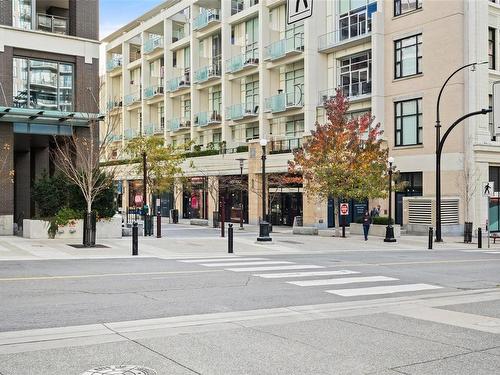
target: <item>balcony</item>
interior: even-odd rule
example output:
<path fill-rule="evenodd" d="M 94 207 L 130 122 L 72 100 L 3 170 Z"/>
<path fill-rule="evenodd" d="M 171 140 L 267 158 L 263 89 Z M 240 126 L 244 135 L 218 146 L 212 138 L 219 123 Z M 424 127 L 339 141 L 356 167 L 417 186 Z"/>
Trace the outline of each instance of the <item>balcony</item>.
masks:
<path fill-rule="evenodd" d="M 298 91 L 290 93 L 282 93 L 265 99 L 265 112 L 277 113 L 282 112 L 291 109 L 303 108 L 302 93 Z"/>
<path fill-rule="evenodd" d="M 220 124 L 222 120 L 221 115 L 217 113 L 217 111 L 211 111 L 206 112 L 202 112 L 198 113 L 195 117 L 195 125 L 198 126 L 202 126 L 200 127 L 216 124 Z"/>
<path fill-rule="evenodd" d="M 371 80 L 366 82 L 361 82 L 353 83 L 349 85 L 340 86 L 339 89 L 344 93 L 342 94 L 350 100 L 350 101 L 354 101 L 366 99 L 371 96 L 372 88 L 372 84 Z M 319 93 L 319 97 L 318 106 L 324 106 L 325 102 L 335 97 L 337 89 L 332 88 L 327 90 L 321 91 Z"/>
<path fill-rule="evenodd" d="M 183 27 L 178 29 L 174 29 L 172 32 L 172 43 L 175 43 L 180 40 L 187 36 L 185 32 Z"/>
<path fill-rule="evenodd" d="M 186 88 L 189 88 L 190 86 L 189 74 L 185 74 L 185 75 L 178 77 L 172 79 L 167 82 L 167 88 L 170 93 Z"/>
<path fill-rule="evenodd" d="M 265 49 L 265 59 L 272 61 L 280 59 L 291 55 L 295 55 L 303 53 L 304 49 L 304 37 L 303 33 L 300 33 L 288 38 L 280 40 L 269 45 Z"/>
<path fill-rule="evenodd" d="M 259 108 L 258 103 L 248 102 L 250 103 L 241 103 L 230 106 L 226 108 L 226 119 L 236 121 L 244 119 L 252 118 L 258 116 L 258 110 Z"/>
<path fill-rule="evenodd" d="M 110 142 L 114 142 L 121 141 L 122 139 L 122 135 L 111 134 L 110 136 L 109 134 L 109 140 Z"/>
<path fill-rule="evenodd" d="M 270 142 L 270 146 L 269 150 L 270 154 L 290 153 L 297 149 L 301 148 L 303 144 L 303 142 L 302 138 L 292 138 L 294 139 L 289 139 L 273 141 Z"/>
<path fill-rule="evenodd" d="M 216 23 L 219 23 L 220 21 L 219 11 L 216 9 L 211 9 L 209 10 L 205 9 L 201 11 L 201 12 L 193 21 L 193 30 L 200 31 Z"/>
<path fill-rule="evenodd" d="M 112 111 L 123 106 L 123 102 L 121 98 L 114 100 L 109 100 L 107 103 L 107 112 Z"/>
<path fill-rule="evenodd" d="M 172 133 L 173 132 L 190 129 L 191 124 L 190 120 L 187 120 L 179 118 L 173 118 L 173 119 L 169 121 L 169 129 Z"/>
<path fill-rule="evenodd" d="M 68 35 L 68 19 L 63 17 L 39 13 L 37 16 L 37 20 L 38 30 L 46 32 L 59 34 Z"/>
<path fill-rule="evenodd" d="M 234 15 L 243 11 L 259 3 L 259 0 L 232 0 L 231 3 L 231 15 Z"/>
<path fill-rule="evenodd" d="M 371 37 L 372 25 L 371 18 L 371 14 L 366 13 L 365 18 L 361 21 L 346 24 L 341 26 L 338 30 L 322 35 L 318 39 L 318 52 L 330 53 L 342 48 L 354 47 L 355 46 L 367 42 Z M 376 7 L 376 3 L 373 3 Z"/>
<path fill-rule="evenodd" d="M 195 83 L 200 84 L 211 80 L 218 79 L 221 77 L 221 66 L 220 62 L 216 62 L 207 66 L 205 66 L 195 71 L 195 76 L 194 74 L 195 82 Z"/>
<path fill-rule="evenodd" d="M 125 129 L 124 132 L 124 139 L 126 140 L 130 140 L 136 137 L 138 133 L 136 129 L 131 129 Z"/>
<path fill-rule="evenodd" d="M 130 106 L 141 101 L 141 91 L 137 91 L 137 92 L 132 93 L 125 96 L 124 99 L 124 105 L 126 106 Z"/>
<path fill-rule="evenodd" d="M 164 93 L 164 87 L 159 85 L 154 85 L 156 86 L 151 86 L 146 88 L 144 91 L 144 98 L 147 100 L 151 99 L 158 96 L 162 96 Z"/>
<path fill-rule="evenodd" d="M 107 72 L 111 72 L 114 71 L 114 70 L 122 67 L 123 60 L 122 57 L 114 57 L 107 61 L 106 66 Z"/>
<path fill-rule="evenodd" d="M 243 70 L 250 68 L 257 67 L 259 63 L 259 54 L 258 49 L 254 49 L 247 52 L 233 57 L 227 60 L 226 73 L 236 73 Z"/>
<path fill-rule="evenodd" d="M 155 124 L 149 124 L 145 126 L 144 125 L 143 134 L 146 135 L 163 134 L 163 127 L 159 125 Z"/>
<path fill-rule="evenodd" d="M 147 40 L 144 44 L 144 45 L 143 49 L 145 54 L 150 54 L 156 50 L 158 49 L 162 49 L 164 45 L 164 42 L 163 37 L 157 37 Z"/>

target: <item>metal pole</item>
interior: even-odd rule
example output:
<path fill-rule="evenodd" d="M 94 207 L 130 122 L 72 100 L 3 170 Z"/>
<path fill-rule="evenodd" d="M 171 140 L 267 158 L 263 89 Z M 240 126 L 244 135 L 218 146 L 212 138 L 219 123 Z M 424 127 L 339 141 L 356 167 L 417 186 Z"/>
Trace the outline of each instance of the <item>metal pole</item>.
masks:
<path fill-rule="evenodd" d="M 229 224 L 228 233 L 228 253 L 232 254 L 233 252 L 233 224 Z"/>
<path fill-rule="evenodd" d="M 143 152 L 142 156 L 143 158 L 143 206 L 147 205 L 147 157 L 146 152 Z"/>
<path fill-rule="evenodd" d="M 266 156 L 266 150 L 265 146 L 262 146 L 262 221 L 266 223 L 266 172 L 265 168 Z"/>
<path fill-rule="evenodd" d="M 481 249 L 482 247 L 482 230 L 480 226 L 478 229 L 478 248 Z"/>
<path fill-rule="evenodd" d="M 347 237 L 345 235 L 346 219 L 346 215 L 342 215 L 342 238 L 343 238 Z"/>
<path fill-rule="evenodd" d="M 138 254 L 138 226 L 137 222 L 134 222 L 132 228 L 132 254 L 133 256 L 137 256 Z"/>
<path fill-rule="evenodd" d="M 159 238 L 161 238 L 161 210 L 158 210 L 157 215 L 157 233 L 156 237 Z"/>
<path fill-rule="evenodd" d="M 221 237 L 225 237 L 225 211 L 224 198 L 222 198 L 221 207 L 221 227 Z"/>
<path fill-rule="evenodd" d="M 394 229 L 392 225 L 392 181 L 393 167 L 393 163 L 389 161 L 389 168 L 388 172 L 389 178 L 389 194 L 388 201 L 389 199 L 388 206 L 388 224 L 386 228 L 386 235 L 384 239 L 384 242 L 396 242 L 396 239 L 394 237 Z"/>
<path fill-rule="evenodd" d="M 431 250 L 432 250 L 433 246 L 433 228 L 431 227 L 429 227 L 428 242 L 428 249 Z"/>
<path fill-rule="evenodd" d="M 244 209 L 243 198 L 243 162 L 241 162 L 240 167 L 240 205 L 241 209 L 240 214 L 240 230 L 243 230 L 243 213 Z"/>

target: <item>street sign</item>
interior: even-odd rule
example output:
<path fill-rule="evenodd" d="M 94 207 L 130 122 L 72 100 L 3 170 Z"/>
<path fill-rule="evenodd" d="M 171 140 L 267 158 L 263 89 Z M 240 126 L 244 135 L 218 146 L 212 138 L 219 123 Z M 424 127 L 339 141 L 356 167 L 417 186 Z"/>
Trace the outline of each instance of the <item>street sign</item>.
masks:
<path fill-rule="evenodd" d="M 482 195 L 485 197 L 490 197 L 494 196 L 494 182 L 483 182 L 482 185 Z"/>
<path fill-rule="evenodd" d="M 134 200 L 135 204 L 138 205 L 142 204 L 142 195 L 135 195 Z"/>
<path fill-rule="evenodd" d="M 156 201 L 156 206 L 159 207 L 161 206 L 161 202 L 160 198 L 157 198 Z"/>
<path fill-rule="evenodd" d="M 313 0 L 287 0 L 287 22 L 289 25 L 312 16 Z"/>
<path fill-rule="evenodd" d="M 347 203 L 341 203 L 340 206 L 340 215 L 343 216 L 348 216 L 349 214 L 349 204 Z"/>

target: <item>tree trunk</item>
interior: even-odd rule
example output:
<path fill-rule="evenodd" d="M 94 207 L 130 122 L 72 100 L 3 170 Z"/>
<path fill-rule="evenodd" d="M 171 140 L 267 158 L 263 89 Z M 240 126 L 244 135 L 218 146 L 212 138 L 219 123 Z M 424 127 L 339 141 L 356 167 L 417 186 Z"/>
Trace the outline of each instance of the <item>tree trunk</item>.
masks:
<path fill-rule="evenodd" d="M 336 237 L 340 237 L 341 235 L 341 224 L 339 218 L 339 200 L 338 196 L 333 198 L 334 202 L 334 217 L 335 227 L 334 236 Z"/>

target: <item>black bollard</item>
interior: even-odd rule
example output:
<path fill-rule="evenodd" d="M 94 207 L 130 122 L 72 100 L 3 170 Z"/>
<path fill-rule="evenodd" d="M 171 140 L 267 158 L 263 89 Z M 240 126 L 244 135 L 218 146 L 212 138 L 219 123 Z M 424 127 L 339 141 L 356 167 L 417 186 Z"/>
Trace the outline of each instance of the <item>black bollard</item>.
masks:
<path fill-rule="evenodd" d="M 342 238 L 345 238 L 346 237 L 345 233 L 346 223 L 346 215 L 342 215 Z"/>
<path fill-rule="evenodd" d="M 160 209 L 157 213 L 157 231 L 156 236 L 157 238 L 161 238 L 161 214 Z"/>
<path fill-rule="evenodd" d="M 478 231 L 478 248 L 481 249 L 482 247 L 482 230 L 479 226 Z"/>
<path fill-rule="evenodd" d="M 233 252 L 233 224 L 229 224 L 228 233 L 228 253 L 232 254 Z"/>
<path fill-rule="evenodd" d="M 429 227 L 428 242 L 428 249 L 431 250 L 433 249 L 433 227 Z"/>
<path fill-rule="evenodd" d="M 138 226 L 137 222 L 134 222 L 132 228 L 132 254 L 133 256 L 137 256 L 138 254 Z"/>

